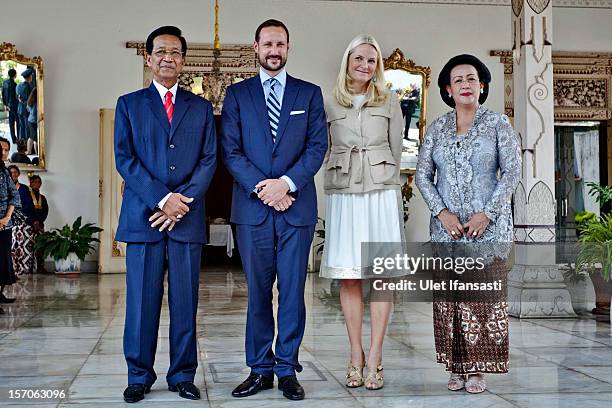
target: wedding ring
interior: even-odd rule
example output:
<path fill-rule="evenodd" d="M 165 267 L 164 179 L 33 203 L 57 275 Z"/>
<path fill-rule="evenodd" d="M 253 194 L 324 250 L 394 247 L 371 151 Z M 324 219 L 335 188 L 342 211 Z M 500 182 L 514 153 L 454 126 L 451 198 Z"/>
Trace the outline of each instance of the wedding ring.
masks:
<path fill-rule="evenodd" d="M 170 219 L 166 219 L 164 223 L 167 224 L 168 224 L 172 221 Z"/>
<path fill-rule="evenodd" d="M 472 235 L 475 236 L 477 236 L 477 232 L 475 230 Z"/>
<path fill-rule="evenodd" d="M 184 216 L 182 214 L 178 214 L 177 217 L 177 219 L 180 219 Z"/>
<path fill-rule="evenodd" d="M 452 235 L 456 235 L 456 233 L 453 229 L 451 232 Z"/>

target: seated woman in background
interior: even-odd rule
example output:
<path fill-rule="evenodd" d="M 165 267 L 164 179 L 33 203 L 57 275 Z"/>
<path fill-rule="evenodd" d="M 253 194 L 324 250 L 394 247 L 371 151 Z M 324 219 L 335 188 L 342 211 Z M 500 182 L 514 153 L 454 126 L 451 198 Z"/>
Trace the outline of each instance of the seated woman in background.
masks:
<path fill-rule="evenodd" d="M 12 153 L 10 160 L 12 163 L 31 164 L 31 160 L 29 158 L 26 153 L 27 147 L 27 141 L 23 139 L 19 139 L 17 142 L 17 152 Z"/>

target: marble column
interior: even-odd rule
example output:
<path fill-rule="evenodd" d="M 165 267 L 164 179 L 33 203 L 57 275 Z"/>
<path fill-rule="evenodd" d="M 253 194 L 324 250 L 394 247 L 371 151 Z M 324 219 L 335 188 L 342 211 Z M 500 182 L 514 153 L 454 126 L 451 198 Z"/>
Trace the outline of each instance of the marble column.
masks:
<path fill-rule="evenodd" d="M 556 263 L 555 246 L 555 225 L 554 148 L 554 120 L 552 44 L 552 2 L 545 0 L 512 0 L 513 67 L 514 75 L 514 125 L 521 147 L 523 164 L 521 180 L 514 195 L 515 249 L 515 262 L 508 278 L 508 291 L 509 313 L 514 316 L 524 318 L 561 317 L 575 316 L 570 296 L 561 271 Z"/>

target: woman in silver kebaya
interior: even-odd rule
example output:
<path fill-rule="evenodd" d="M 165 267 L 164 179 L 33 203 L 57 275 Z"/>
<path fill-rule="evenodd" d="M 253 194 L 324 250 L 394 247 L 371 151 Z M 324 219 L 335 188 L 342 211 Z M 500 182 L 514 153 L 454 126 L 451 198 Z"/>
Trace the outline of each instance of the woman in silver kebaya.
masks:
<path fill-rule="evenodd" d="M 435 243 L 451 242 L 501 245 L 513 242 L 513 224 L 510 200 L 519 180 L 521 168 L 520 149 L 512 127 L 507 117 L 482 106 L 487 98 L 491 76 L 486 66 L 476 57 L 464 54 L 452 58 L 443 68 L 438 79 L 441 97 L 453 110 L 435 120 L 429 127 L 419 154 L 416 177 L 416 184 L 432 213 L 430 224 L 431 241 Z M 483 373 L 506 373 L 508 369 L 508 322 L 506 297 L 498 295 L 482 301 L 451 301 L 434 297 L 434 330 L 437 360 L 451 373 L 448 383 L 449 390 L 465 389 L 471 393 L 480 393 L 486 389 Z M 502 274 L 504 266 L 500 260 L 487 266 L 489 272 Z"/>

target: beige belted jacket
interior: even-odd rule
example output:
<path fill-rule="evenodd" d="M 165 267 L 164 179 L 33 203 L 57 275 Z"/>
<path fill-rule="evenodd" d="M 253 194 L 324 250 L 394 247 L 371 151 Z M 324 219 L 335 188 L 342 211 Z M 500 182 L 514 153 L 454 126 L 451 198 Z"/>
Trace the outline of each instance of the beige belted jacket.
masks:
<path fill-rule="evenodd" d="M 327 194 L 340 193 L 360 193 L 384 189 L 401 189 L 399 176 L 403 135 L 403 121 L 399 101 L 394 95 L 390 95 L 386 103 L 380 106 L 345 107 L 339 104 L 332 95 L 324 99 L 328 125 L 328 149 L 324 163 L 324 189 Z"/>

